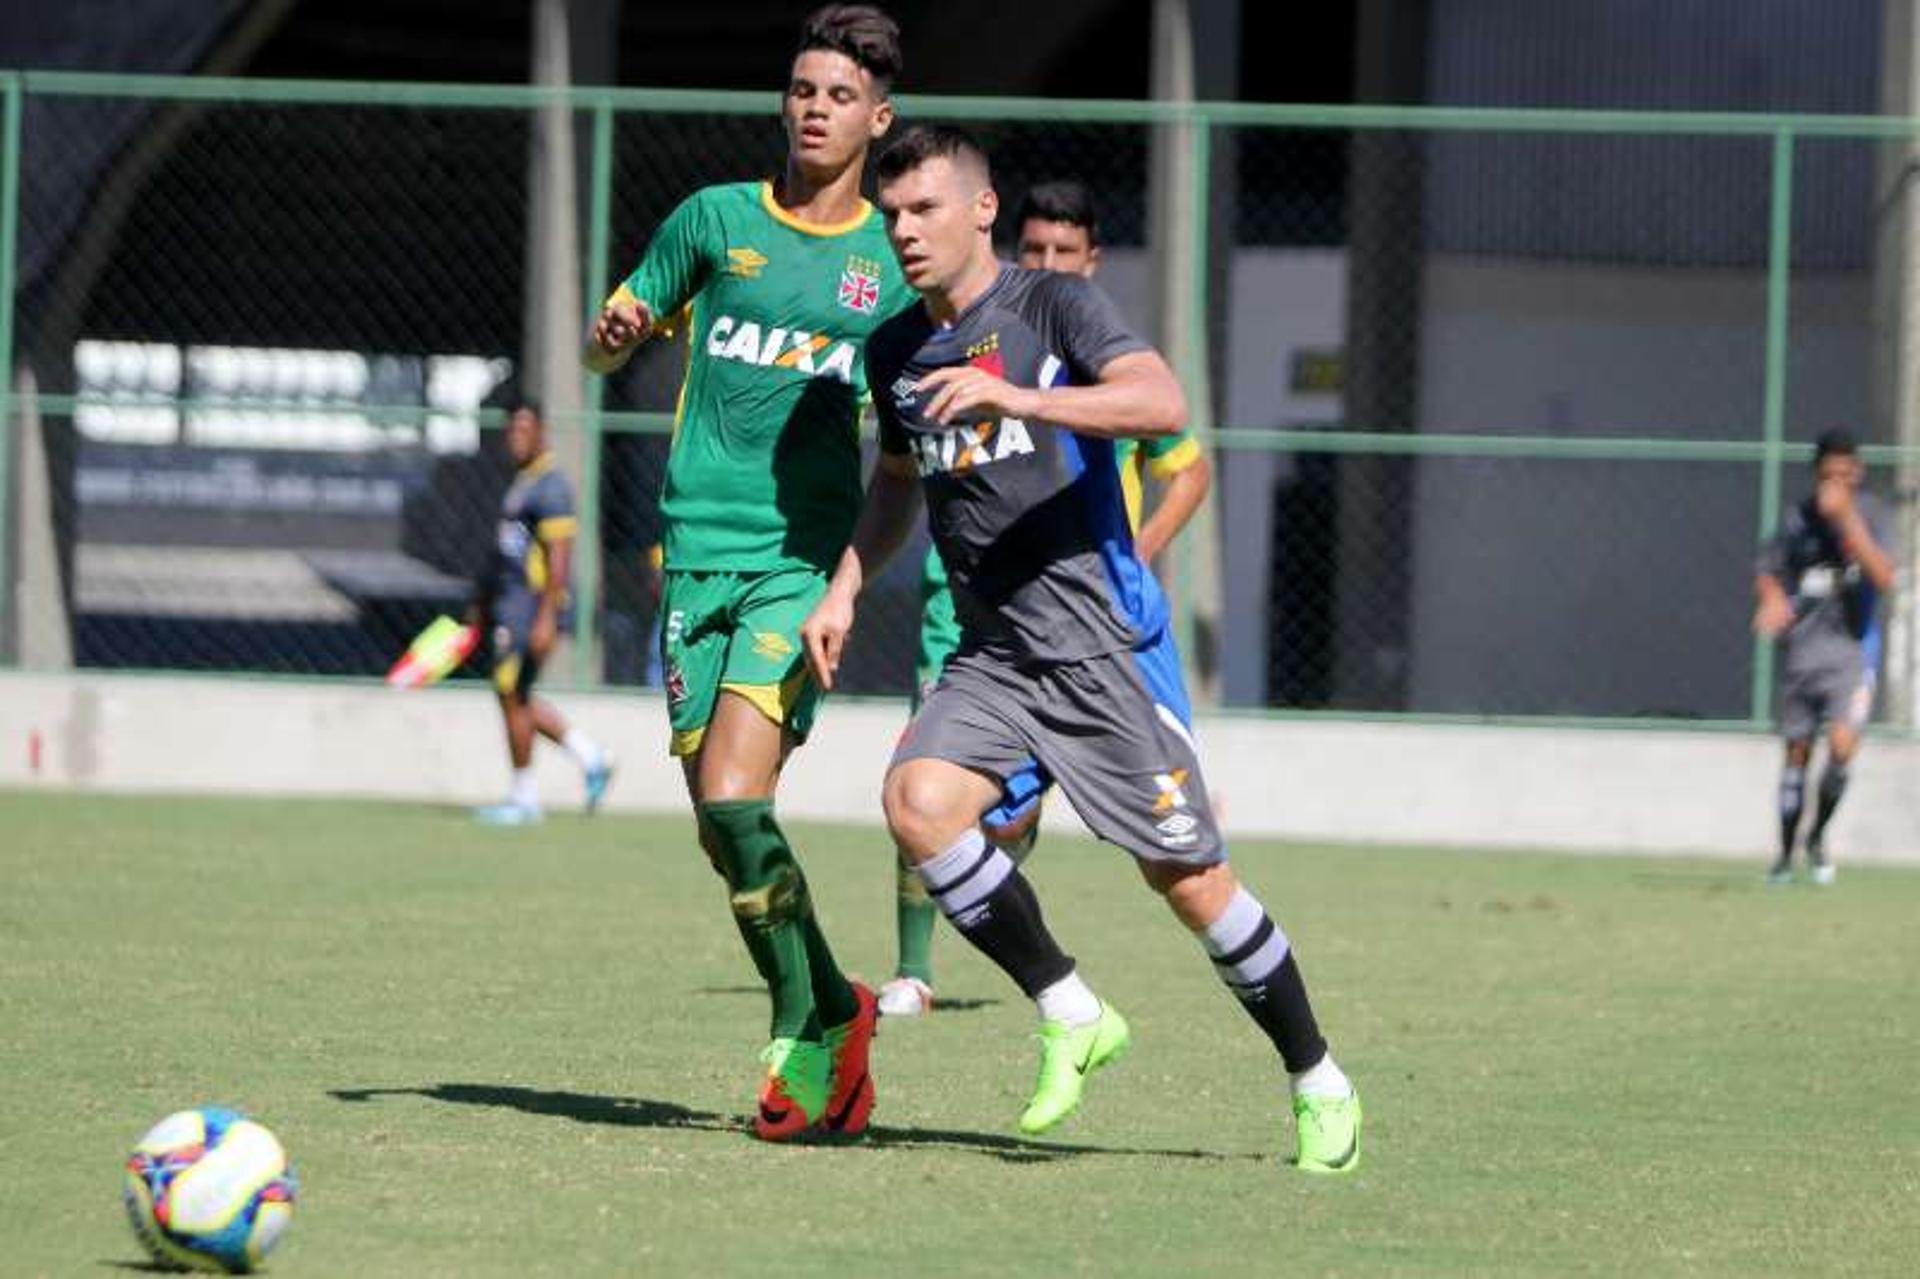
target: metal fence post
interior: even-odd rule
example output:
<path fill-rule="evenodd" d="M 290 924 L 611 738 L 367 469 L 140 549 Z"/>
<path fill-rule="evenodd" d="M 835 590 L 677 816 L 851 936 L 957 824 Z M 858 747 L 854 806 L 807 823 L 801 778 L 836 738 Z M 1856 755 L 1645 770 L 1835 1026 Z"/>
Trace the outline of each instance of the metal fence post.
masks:
<path fill-rule="evenodd" d="M 15 445 L 13 418 L 14 356 L 14 323 L 21 139 L 22 86 L 17 74 L 7 73 L 0 80 L 0 162 L 0 666 L 11 666 L 17 661 L 19 620 L 15 610 L 13 456 Z"/>
<path fill-rule="evenodd" d="M 603 566 L 601 506 L 604 378 L 583 373 L 582 470 L 580 481 L 581 532 L 577 540 L 575 682 L 584 687 L 599 687 L 605 666 L 598 660 L 600 628 L 598 613 Z M 583 329 L 598 311 L 609 248 L 612 154 L 612 108 L 609 98 L 601 94 L 593 108 L 589 198 L 587 218 L 587 247 L 582 268 Z"/>
<path fill-rule="evenodd" d="M 1211 173 L 1212 122 L 1204 111 L 1196 110 L 1187 128 L 1190 135 L 1189 199 L 1193 202 L 1186 228 L 1189 238 L 1185 350 L 1186 366 L 1178 371 L 1189 394 L 1189 422 L 1211 459 L 1212 450 L 1206 440 L 1213 427 L 1208 285 L 1213 189 Z M 1177 632 L 1191 686 L 1210 703 L 1217 700 L 1217 659 L 1202 649 L 1211 639 L 1202 623 L 1203 611 L 1217 622 L 1220 615 L 1219 558 L 1216 547 L 1218 496 L 1198 511 L 1188 534 L 1179 539 L 1178 571 L 1175 585 Z"/>
<path fill-rule="evenodd" d="M 1769 539 L 1776 533 L 1781 498 L 1784 457 L 1786 362 L 1788 353 L 1794 144 L 1793 130 L 1782 127 L 1773 134 L 1768 266 L 1766 296 L 1765 374 L 1763 408 L 1763 454 L 1760 479 L 1758 529 L 1760 542 Z M 1749 718 L 1755 727 L 1764 727 L 1770 720 L 1774 665 L 1774 642 L 1757 634 L 1754 640 Z"/>

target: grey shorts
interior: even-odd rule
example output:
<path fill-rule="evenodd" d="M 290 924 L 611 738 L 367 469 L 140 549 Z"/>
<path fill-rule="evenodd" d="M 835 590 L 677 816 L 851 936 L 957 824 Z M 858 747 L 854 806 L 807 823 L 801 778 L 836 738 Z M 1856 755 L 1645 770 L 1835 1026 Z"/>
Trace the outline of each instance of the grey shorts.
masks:
<path fill-rule="evenodd" d="M 1784 672 L 1780 684 L 1779 733 L 1790 741 L 1814 738 L 1823 726 L 1836 723 L 1857 730 L 1864 726 L 1870 716 L 1875 683 L 1872 671 L 1854 662 Z"/>
<path fill-rule="evenodd" d="M 1003 659 L 976 652 L 953 657 L 903 734 L 892 764 L 920 758 L 942 759 L 1008 782 L 1038 765 L 1061 785 L 1072 805 L 1097 836 L 1143 859 L 1203 865 L 1224 861 L 1225 851 L 1199 765 L 1176 655 L 1169 640 L 1144 649 L 1038 668 L 1018 668 Z"/>

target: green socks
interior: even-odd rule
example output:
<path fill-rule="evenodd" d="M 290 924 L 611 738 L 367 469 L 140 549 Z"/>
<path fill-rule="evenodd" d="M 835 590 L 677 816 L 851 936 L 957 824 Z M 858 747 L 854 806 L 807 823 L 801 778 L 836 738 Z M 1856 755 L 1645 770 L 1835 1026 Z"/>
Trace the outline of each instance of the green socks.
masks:
<path fill-rule="evenodd" d="M 897 888 L 896 917 L 899 955 L 896 975 L 911 977 L 932 985 L 931 954 L 932 936 L 938 911 L 916 871 L 900 863 L 897 867 Z"/>
<path fill-rule="evenodd" d="M 711 833 L 730 891 L 730 901 L 736 925 L 772 997 L 771 1036 L 819 1041 L 823 1025 L 839 1025 L 855 1017 L 858 1006 L 853 991 L 836 964 L 813 911 L 804 875 L 775 819 L 771 800 L 706 801 L 697 806 L 698 816 Z"/>

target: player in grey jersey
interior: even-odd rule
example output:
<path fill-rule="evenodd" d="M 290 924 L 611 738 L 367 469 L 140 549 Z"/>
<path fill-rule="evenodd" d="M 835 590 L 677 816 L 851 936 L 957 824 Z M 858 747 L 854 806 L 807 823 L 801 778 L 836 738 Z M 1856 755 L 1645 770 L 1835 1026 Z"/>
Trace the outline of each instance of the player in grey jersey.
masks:
<path fill-rule="evenodd" d="M 1229 866 L 1201 772 L 1163 595 L 1135 554 L 1113 451 L 1116 437 L 1172 434 L 1185 422 L 1184 396 L 1162 357 L 1128 330 L 1108 299 L 1082 277 L 1001 266 L 990 241 L 997 204 L 982 151 L 961 131 L 944 126 L 909 129 L 879 160 L 879 198 L 896 256 L 923 302 L 879 327 L 867 349 L 883 448 L 853 540 L 802 633 L 817 680 L 830 685 L 861 588 L 905 539 L 924 488 L 931 531 L 949 572 L 962 644 L 908 727 L 884 782 L 884 810 L 895 841 L 953 925 L 1036 1001 L 1043 1050 L 1036 1088 L 1018 1126 L 1029 1135 L 1051 1129 L 1079 1104 L 1086 1075 L 1127 1049 L 1131 1035 L 1121 1014 L 1094 994 L 1048 930 L 1032 887 L 1005 852 L 986 843 L 977 823 L 1011 775 L 1037 760 L 1099 836 L 1124 848 L 1211 958 L 1217 973 L 1277 1048 L 1291 1080 L 1300 1169 L 1344 1173 L 1358 1165 L 1361 1105 L 1321 1036 L 1287 937 Z"/>
<path fill-rule="evenodd" d="M 1787 511 L 1778 535 L 1764 550 L 1756 577 L 1755 631 L 1781 641 L 1780 730 L 1787 744 L 1779 791 L 1780 850 L 1768 878 L 1778 884 L 1791 880 L 1792 856 L 1804 804 L 1805 776 L 1820 725 L 1827 725 L 1828 761 L 1819 783 L 1816 815 L 1804 849 L 1813 881 L 1831 884 L 1835 871 L 1824 850 L 1824 832 L 1847 787 L 1849 766 L 1858 749 L 1871 706 L 1882 641 L 1880 599 L 1895 583 L 1895 566 L 1887 550 L 1887 517 L 1876 497 L 1859 490 L 1865 473 L 1853 440 L 1842 430 L 1823 433 L 1816 446 L 1814 493 Z"/>

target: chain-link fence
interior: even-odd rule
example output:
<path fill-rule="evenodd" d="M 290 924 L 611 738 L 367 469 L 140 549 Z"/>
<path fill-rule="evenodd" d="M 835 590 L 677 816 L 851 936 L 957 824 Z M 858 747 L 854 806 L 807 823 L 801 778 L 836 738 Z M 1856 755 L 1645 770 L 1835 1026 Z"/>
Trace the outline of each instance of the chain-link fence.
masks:
<path fill-rule="evenodd" d="M 1102 215 L 1103 283 L 1143 331 L 1167 343 L 1170 295 L 1205 299 L 1181 372 L 1208 385 L 1218 557 L 1177 546 L 1165 562 L 1190 646 L 1224 705 L 1315 710 L 1761 722 L 1768 714 L 1772 651 L 1748 632 L 1755 546 L 1801 491 L 1807 440 L 1838 423 L 1867 440 L 1904 562 L 1910 562 L 1920 374 L 1907 327 L 1918 314 L 1906 124 L 1866 120 L 902 99 L 902 116 L 966 119 L 991 150 L 1007 216 L 1034 182 L 1069 176 L 1089 185 Z M 465 607 L 511 473 L 497 431 L 532 362 L 533 314 L 550 294 L 585 312 L 634 262 L 652 228 L 696 186 L 775 172 L 783 139 L 762 95 L 294 85 L 29 74 L 5 77 L 6 146 L 0 178 L 0 279 L 17 297 L 3 334 L 14 370 L 0 455 L 0 659 L 13 664 L 377 676 L 429 618 Z M 656 684 L 659 496 L 685 350 L 656 342 L 617 377 L 584 380 L 585 407 L 548 414 L 589 542 L 575 683 Z M 853 692 L 904 692 L 914 663 L 919 555 L 909 551 L 873 588 L 846 672 Z M 543 108 L 572 124 L 581 271 L 558 292 L 530 264 Z M 1911 594 L 1893 601 L 1887 719 L 1911 723 Z M 1155 157 L 1182 137 L 1206 159 L 1184 192 Z M 1171 277 L 1166 246 L 1196 231 L 1204 246 L 1189 280 Z"/>

